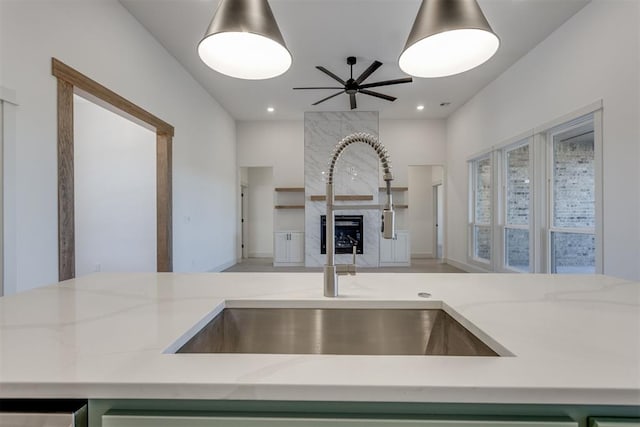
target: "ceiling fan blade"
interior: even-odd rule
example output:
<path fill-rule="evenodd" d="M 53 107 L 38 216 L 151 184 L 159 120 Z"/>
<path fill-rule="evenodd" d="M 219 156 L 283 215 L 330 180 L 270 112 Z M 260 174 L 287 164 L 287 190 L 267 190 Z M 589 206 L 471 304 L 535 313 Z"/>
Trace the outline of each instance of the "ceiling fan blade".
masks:
<path fill-rule="evenodd" d="M 365 80 L 382 65 L 382 63 L 376 60 L 357 78 L 356 83 L 360 84 Z"/>
<path fill-rule="evenodd" d="M 362 90 L 362 88 L 359 92 L 363 94 L 364 94 L 376 97 L 390 101 L 394 102 L 397 98 L 395 97 L 380 93 L 367 90 Z"/>
<path fill-rule="evenodd" d="M 351 110 L 356 109 L 357 107 L 356 98 L 355 93 L 351 93 L 353 94 L 349 94 L 350 98 L 350 104 Z"/>
<path fill-rule="evenodd" d="M 324 89 L 344 89 L 341 87 L 294 87 L 293 90 L 307 90 Z"/>
<path fill-rule="evenodd" d="M 396 79 L 392 80 L 381 81 L 379 82 L 361 85 L 360 88 L 363 89 L 382 86 L 398 84 L 404 83 L 408 83 L 412 82 L 412 78 L 411 77 L 407 77 L 407 78 Z"/>
<path fill-rule="evenodd" d="M 341 91 L 334 94 L 320 100 L 312 104 L 313 106 L 317 105 L 334 97 L 343 93 L 345 91 Z"/>
<path fill-rule="evenodd" d="M 316 66 L 317 69 L 323 72 L 342 84 L 343 85 L 345 85 L 347 83 L 339 77 L 322 66 Z"/>

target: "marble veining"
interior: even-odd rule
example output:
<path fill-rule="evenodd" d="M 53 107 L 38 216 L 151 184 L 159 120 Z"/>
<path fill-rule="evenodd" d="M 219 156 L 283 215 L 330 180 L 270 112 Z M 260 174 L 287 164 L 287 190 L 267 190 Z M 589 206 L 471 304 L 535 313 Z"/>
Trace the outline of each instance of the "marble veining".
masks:
<path fill-rule="evenodd" d="M 640 283 L 601 275 L 465 274 L 402 274 L 364 273 L 340 278 L 341 298 L 328 300 L 322 296 L 322 273 L 126 273 L 99 273 L 0 299 L 0 398 L 210 399 L 371 401 L 609 405 L 640 405 Z M 219 354 L 186 355 L 166 354 L 165 350 L 222 306 L 255 306 L 259 306 L 397 307 L 432 304 L 468 321 L 463 325 L 479 336 L 489 337 L 509 351 L 512 357 L 454 357 Z M 428 292 L 433 296 L 426 300 L 417 296 L 419 292 Z"/>
<path fill-rule="evenodd" d="M 345 137 L 356 132 L 365 132 L 378 137 L 378 112 L 313 112 L 305 113 L 304 130 L 305 143 L 304 147 L 305 171 L 305 265 L 311 267 L 324 266 L 327 256 L 320 253 L 321 230 L 320 217 L 326 213 L 326 202 L 310 201 L 310 195 L 324 195 L 326 191 L 324 175 L 327 171 L 330 158 L 334 147 Z M 364 144 L 354 144 L 345 150 L 336 164 L 334 175 L 334 193 L 344 195 L 372 195 L 374 200 L 348 202 L 348 204 L 378 204 L 379 163 L 377 154 Z M 380 212 L 371 210 L 338 211 L 338 215 L 363 215 L 364 254 L 357 256 L 357 266 L 379 267 L 379 242 Z M 351 254 L 336 255 L 336 263 L 351 263 Z"/>

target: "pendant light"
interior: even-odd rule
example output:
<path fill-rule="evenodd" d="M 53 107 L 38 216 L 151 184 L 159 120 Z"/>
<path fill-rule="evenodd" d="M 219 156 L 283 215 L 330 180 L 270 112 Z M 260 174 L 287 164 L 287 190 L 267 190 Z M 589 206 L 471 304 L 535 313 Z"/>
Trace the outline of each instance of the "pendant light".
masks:
<path fill-rule="evenodd" d="M 221 0 L 204 37 L 198 45 L 198 53 L 203 62 L 211 68 L 223 74 L 237 78 L 255 80 L 275 77 L 287 71 L 291 65 L 292 57 L 286 46 L 267 0 Z"/>
<path fill-rule="evenodd" d="M 494 55 L 500 44 L 499 38 L 492 30 L 476 0 L 423 0 L 403 51 L 399 59 L 399 66 L 405 73 L 417 77 L 442 77 L 457 74 L 474 68 L 485 62 Z"/>

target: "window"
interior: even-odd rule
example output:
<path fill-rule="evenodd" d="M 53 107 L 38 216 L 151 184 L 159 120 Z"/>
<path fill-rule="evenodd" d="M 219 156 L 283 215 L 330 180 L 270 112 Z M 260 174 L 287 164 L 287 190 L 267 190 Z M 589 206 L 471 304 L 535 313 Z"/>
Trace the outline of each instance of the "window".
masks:
<path fill-rule="evenodd" d="M 479 267 L 486 271 L 565 274 L 587 274 L 602 273 L 602 178 L 601 174 L 602 120 L 601 102 L 579 112 L 513 139 L 488 153 L 483 153 L 469 160 L 468 261 L 471 267 Z"/>
<path fill-rule="evenodd" d="M 530 145 L 527 139 L 526 143 L 518 143 L 516 146 L 503 151 L 504 189 L 503 203 L 504 207 L 504 269 L 522 272 L 530 272 L 530 233 L 531 177 L 531 166 Z"/>
<path fill-rule="evenodd" d="M 551 154 L 550 180 L 552 184 L 549 207 L 550 222 L 549 233 L 549 269 L 551 273 L 595 273 L 595 150 L 593 121 L 584 123 L 565 128 L 550 134 Z"/>
<path fill-rule="evenodd" d="M 490 262 L 491 258 L 492 204 L 492 166 L 491 159 L 489 156 L 477 159 L 471 162 L 472 175 L 471 186 L 473 195 L 470 212 L 470 227 L 472 231 L 471 248 L 471 254 L 473 259 L 484 263 Z"/>

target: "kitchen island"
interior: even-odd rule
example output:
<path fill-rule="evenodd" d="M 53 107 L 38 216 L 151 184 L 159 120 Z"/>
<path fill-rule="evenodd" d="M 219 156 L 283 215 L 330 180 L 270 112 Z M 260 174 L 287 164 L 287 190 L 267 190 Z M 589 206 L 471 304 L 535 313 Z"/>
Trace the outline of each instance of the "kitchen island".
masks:
<path fill-rule="evenodd" d="M 365 273 L 340 279 L 340 297 L 331 300 L 322 296 L 322 274 L 314 273 L 108 274 L 100 273 L 0 299 L 0 399 L 65 398 L 89 399 L 94 426 L 105 412 L 121 409 L 142 413 L 165 410 L 247 413 L 308 413 L 352 416 L 356 414 L 434 415 L 555 417 L 567 416 L 583 423 L 587 415 L 640 416 L 640 283 L 606 276 L 517 275 L 501 274 L 417 274 Z M 418 307 L 443 309 L 493 349 L 501 357 L 310 355 L 282 354 L 172 354 L 224 306 L 358 308 L 391 308 Z"/>

